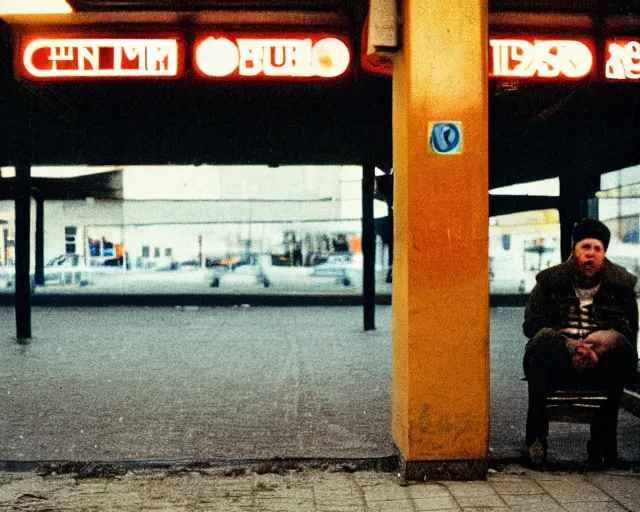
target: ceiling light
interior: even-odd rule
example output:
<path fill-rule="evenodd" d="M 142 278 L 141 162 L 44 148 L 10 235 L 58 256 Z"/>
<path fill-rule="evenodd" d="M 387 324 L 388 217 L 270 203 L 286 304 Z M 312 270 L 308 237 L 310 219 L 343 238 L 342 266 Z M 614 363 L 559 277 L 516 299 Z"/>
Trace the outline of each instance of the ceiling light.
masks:
<path fill-rule="evenodd" d="M 2 0 L 0 3 L 0 15 L 7 14 L 35 14 L 58 13 L 69 13 L 73 10 L 65 0 Z"/>

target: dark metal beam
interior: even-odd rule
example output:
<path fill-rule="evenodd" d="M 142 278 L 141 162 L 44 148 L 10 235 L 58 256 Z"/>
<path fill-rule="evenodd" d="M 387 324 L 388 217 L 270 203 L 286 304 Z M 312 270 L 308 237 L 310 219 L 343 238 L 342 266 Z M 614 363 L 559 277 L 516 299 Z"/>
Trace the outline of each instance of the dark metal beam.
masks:
<path fill-rule="evenodd" d="M 22 339 L 31 338 L 31 291 L 30 268 L 30 205 L 31 201 L 30 190 L 30 165 L 28 155 L 24 147 L 18 147 L 15 166 L 16 172 L 15 209 L 15 303 L 17 338 Z"/>
<path fill-rule="evenodd" d="M 375 168 L 372 164 L 367 162 L 362 167 L 363 171 L 362 184 L 362 243 L 363 265 L 363 298 L 364 330 L 375 330 L 375 232 L 373 207 L 374 195 Z"/>
<path fill-rule="evenodd" d="M 14 191 L 15 197 L 15 307 L 17 340 L 31 339 L 31 293 L 30 260 L 31 204 L 31 185 L 30 181 L 31 163 L 30 109 L 22 90 L 14 82 L 13 93 L 13 126 L 12 141 L 13 163 L 16 174 Z"/>
<path fill-rule="evenodd" d="M 45 282 L 44 277 L 44 198 L 38 194 L 34 194 L 36 201 L 35 251 L 35 271 L 34 282 L 35 286 L 44 286 Z"/>

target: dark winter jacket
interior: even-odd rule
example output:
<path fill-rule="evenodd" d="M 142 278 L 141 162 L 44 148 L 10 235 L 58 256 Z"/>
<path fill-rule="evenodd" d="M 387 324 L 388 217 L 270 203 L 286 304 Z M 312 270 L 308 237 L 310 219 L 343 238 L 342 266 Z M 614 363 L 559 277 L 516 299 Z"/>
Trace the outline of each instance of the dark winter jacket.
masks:
<path fill-rule="evenodd" d="M 560 329 L 571 308 L 579 307 L 579 300 L 572 285 L 572 279 L 575 263 L 569 260 L 541 272 L 535 277 L 537 282 L 531 293 L 525 312 L 523 330 L 526 337 L 531 338 L 542 328 Z M 623 268 L 605 259 L 600 287 L 593 299 L 593 314 L 596 321 L 605 329 L 613 329 L 624 335 L 635 349 L 638 335 L 638 306 L 634 289 L 638 278 Z"/>

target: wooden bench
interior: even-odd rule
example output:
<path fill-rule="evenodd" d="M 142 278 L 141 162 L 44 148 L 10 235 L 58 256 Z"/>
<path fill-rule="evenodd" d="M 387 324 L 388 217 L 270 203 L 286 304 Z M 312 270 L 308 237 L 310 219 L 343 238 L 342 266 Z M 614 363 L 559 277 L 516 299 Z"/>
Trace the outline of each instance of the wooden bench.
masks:
<path fill-rule="evenodd" d="M 608 399 L 604 391 L 600 390 L 582 390 L 570 389 L 568 390 L 555 390 L 549 393 L 546 398 L 546 405 L 549 421 L 558 422 L 585 423 L 591 423 L 595 413 L 606 403 Z"/>

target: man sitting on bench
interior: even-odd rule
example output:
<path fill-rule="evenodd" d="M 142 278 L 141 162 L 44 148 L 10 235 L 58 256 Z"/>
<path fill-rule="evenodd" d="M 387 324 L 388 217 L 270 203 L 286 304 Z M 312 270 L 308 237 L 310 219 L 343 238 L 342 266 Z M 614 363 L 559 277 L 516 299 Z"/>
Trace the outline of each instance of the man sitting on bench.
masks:
<path fill-rule="evenodd" d="M 589 466 L 595 469 L 610 467 L 617 461 L 617 426 L 619 405 L 625 384 L 635 378 L 637 363 L 638 308 L 634 289 L 637 278 L 623 268 L 609 261 L 605 256 L 610 240 L 610 230 L 598 220 L 586 218 L 575 225 L 572 238 L 573 248 L 572 255 L 567 261 L 539 273 L 526 308 L 523 329 L 525 336 L 530 339 L 526 345 L 523 363 L 528 384 L 529 402 L 526 424 L 526 442 L 531 460 L 535 464 L 544 463 L 547 451 L 548 421 L 545 398 L 549 392 L 556 389 L 603 390 L 608 399 L 593 417 L 587 449 Z"/>

